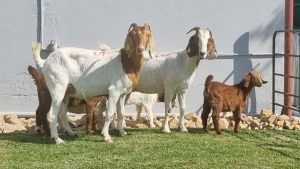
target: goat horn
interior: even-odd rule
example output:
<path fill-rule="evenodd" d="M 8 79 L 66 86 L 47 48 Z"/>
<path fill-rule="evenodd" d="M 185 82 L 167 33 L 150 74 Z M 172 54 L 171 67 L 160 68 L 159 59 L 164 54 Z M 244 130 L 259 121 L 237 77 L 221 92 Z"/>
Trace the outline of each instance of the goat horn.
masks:
<path fill-rule="evenodd" d="M 129 28 L 128 31 L 129 32 L 132 27 L 136 27 L 138 25 L 136 23 L 132 23 Z"/>
<path fill-rule="evenodd" d="M 190 33 L 192 31 L 199 31 L 200 29 L 200 27 L 195 27 L 193 28 L 188 32 L 186 34 Z"/>
<path fill-rule="evenodd" d="M 150 31 L 150 26 L 147 22 L 146 24 L 145 22 L 144 27 L 148 27 Z"/>

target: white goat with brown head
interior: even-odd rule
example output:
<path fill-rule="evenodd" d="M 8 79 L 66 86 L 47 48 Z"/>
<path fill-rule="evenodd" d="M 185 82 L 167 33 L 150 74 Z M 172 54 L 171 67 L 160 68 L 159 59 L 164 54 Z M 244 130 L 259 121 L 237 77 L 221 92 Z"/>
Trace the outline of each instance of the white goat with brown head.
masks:
<path fill-rule="evenodd" d="M 185 101 L 186 93 L 189 87 L 193 81 L 195 77 L 195 71 L 201 59 L 207 58 L 211 59 L 216 56 L 216 50 L 214 42 L 211 31 L 208 29 L 200 29 L 199 27 L 195 27 L 188 32 L 195 31 L 195 35 L 191 36 L 186 49 L 180 51 L 174 52 L 164 55 L 159 56 L 159 55 L 153 56 L 153 59 L 145 59 L 144 64 L 140 72 L 140 78 L 138 83 L 134 90 L 144 93 L 165 93 L 165 118 L 163 126 L 162 131 L 166 133 L 170 133 L 170 129 L 168 124 L 169 116 L 172 106 L 171 102 L 174 94 L 178 94 L 178 99 L 180 110 L 180 117 L 179 126 L 182 132 L 188 132 L 184 124 L 184 117 L 186 106 Z M 120 123 L 119 119 L 117 123 Z"/>
<path fill-rule="evenodd" d="M 140 27 L 136 24 L 131 24 L 125 42 L 124 47 L 119 51 L 108 51 L 104 53 L 105 57 L 94 57 L 97 51 L 71 47 L 65 48 L 60 48 L 50 54 L 46 60 L 41 59 L 40 54 L 41 49 L 40 44 L 33 43 L 33 55 L 36 62 L 41 68 L 51 95 L 52 101 L 48 117 L 50 124 L 51 136 L 58 145 L 65 142 L 58 136 L 56 124 L 59 117 L 65 130 L 72 135 L 74 134 L 68 123 L 66 113 L 67 111 L 68 97 L 71 96 L 76 98 L 87 99 L 94 96 L 105 95 L 109 95 L 105 123 L 102 132 L 105 141 L 112 141 L 108 131 L 111 120 L 115 111 L 115 107 L 117 107 L 118 116 L 123 119 L 125 96 L 137 85 L 139 78 L 139 72 L 143 66 L 145 49 L 149 43 L 151 54 L 153 49 L 154 43 L 149 24 Z M 118 124 L 118 128 L 121 135 L 127 134 L 123 129 L 123 120 Z M 67 96 L 64 102 L 65 94 Z"/>

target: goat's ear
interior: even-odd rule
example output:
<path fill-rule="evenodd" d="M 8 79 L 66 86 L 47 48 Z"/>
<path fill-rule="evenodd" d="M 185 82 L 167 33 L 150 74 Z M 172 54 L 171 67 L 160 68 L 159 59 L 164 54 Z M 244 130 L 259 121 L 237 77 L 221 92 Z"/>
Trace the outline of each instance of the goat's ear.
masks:
<path fill-rule="evenodd" d="M 251 73 L 246 73 L 248 74 L 244 75 L 242 82 L 243 82 L 244 87 L 248 88 L 249 86 L 250 81 L 251 77 Z"/>
<path fill-rule="evenodd" d="M 214 40 L 212 36 L 212 33 L 210 29 L 208 28 L 206 29 L 209 31 L 210 37 L 208 40 L 207 46 L 207 50 L 208 50 L 207 56 L 209 60 L 214 59 L 212 58 L 217 57 L 217 52 Z"/>
<path fill-rule="evenodd" d="M 133 54 L 134 50 L 132 49 L 133 43 L 132 38 L 130 36 L 131 32 L 128 32 L 127 36 L 125 40 L 124 47 L 124 49 L 127 55 L 130 56 Z"/>
<path fill-rule="evenodd" d="M 190 37 L 189 42 L 186 48 L 186 52 L 190 58 L 191 57 L 192 57 L 196 55 L 196 51 L 195 53 L 196 49 L 195 42 L 194 43 L 195 39 L 195 35 L 194 35 Z"/>
<path fill-rule="evenodd" d="M 149 38 L 149 53 L 151 58 L 152 58 L 154 50 L 155 45 L 154 38 L 152 34 L 153 33 L 150 33 Z"/>

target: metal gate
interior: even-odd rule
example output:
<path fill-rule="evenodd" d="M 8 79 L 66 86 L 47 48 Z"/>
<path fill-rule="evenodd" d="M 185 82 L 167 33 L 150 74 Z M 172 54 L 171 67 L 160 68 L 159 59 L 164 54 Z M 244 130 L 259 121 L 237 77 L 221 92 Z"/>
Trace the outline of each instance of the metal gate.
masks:
<path fill-rule="evenodd" d="M 282 34 L 292 32 L 294 36 L 298 36 L 298 38 L 300 34 L 300 30 L 277 30 L 279 31 L 275 31 L 273 35 L 272 48 L 272 76 L 273 81 L 272 86 L 272 111 L 275 112 L 275 106 L 279 106 L 283 108 L 281 110 L 290 109 L 299 113 L 300 116 L 300 107 L 299 109 L 300 103 L 300 91 L 299 87 L 300 81 L 300 77 L 299 66 L 296 70 L 294 66 L 293 72 L 293 76 L 285 75 L 286 74 L 280 72 L 276 72 L 276 57 L 280 56 L 287 57 L 293 57 L 294 59 L 294 64 L 296 60 L 298 62 L 297 63 L 293 65 L 300 66 L 300 56 L 299 51 L 297 54 L 289 55 L 282 53 L 276 53 L 276 37 L 278 34 Z M 280 91 L 276 89 L 276 84 L 280 83 L 276 81 L 276 77 L 280 76 L 278 77 L 288 78 L 292 78 L 294 83 L 293 84 L 294 92 L 292 93 L 287 93 L 283 91 Z M 292 106 L 288 106 L 278 102 L 278 101 L 275 96 L 276 94 L 285 96 L 289 96 L 293 98 L 293 104 Z M 299 40 L 297 44 L 298 44 L 298 50 L 299 48 Z"/>

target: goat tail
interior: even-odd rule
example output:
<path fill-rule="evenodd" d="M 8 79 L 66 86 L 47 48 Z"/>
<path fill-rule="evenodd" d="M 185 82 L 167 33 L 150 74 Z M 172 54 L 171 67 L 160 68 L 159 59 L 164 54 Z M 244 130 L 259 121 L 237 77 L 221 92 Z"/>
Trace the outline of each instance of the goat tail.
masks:
<path fill-rule="evenodd" d="M 36 79 L 37 76 L 39 76 L 39 71 L 38 73 L 37 69 L 32 66 L 29 65 L 28 68 L 28 72 L 31 74 L 32 78 Z"/>
<path fill-rule="evenodd" d="M 42 59 L 40 55 L 41 49 L 41 43 L 37 42 L 33 42 L 32 45 L 33 58 L 39 67 L 42 68 L 44 66 L 45 60 Z"/>
<path fill-rule="evenodd" d="M 213 75 L 208 75 L 205 82 L 205 92 L 208 92 L 208 87 L 213 78 Z"/>

